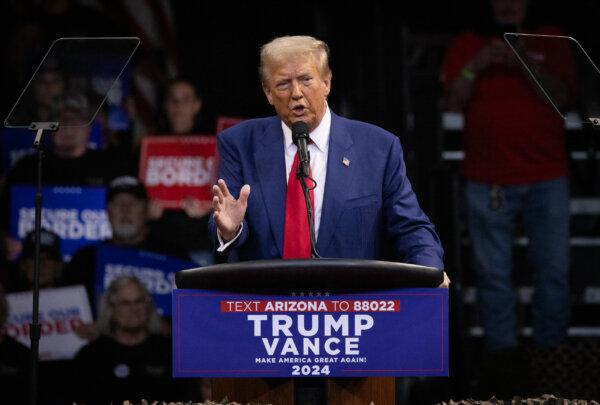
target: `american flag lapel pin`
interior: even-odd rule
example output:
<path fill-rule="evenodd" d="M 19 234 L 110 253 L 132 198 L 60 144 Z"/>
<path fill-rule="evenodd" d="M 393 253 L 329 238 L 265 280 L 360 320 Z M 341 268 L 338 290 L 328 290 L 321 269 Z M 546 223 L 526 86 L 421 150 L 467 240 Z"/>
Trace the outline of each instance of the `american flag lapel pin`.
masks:
<path fill-rule="evenodd" d="M 346 157 L 345 156 L 342 160 L 342 163 L 346 166 L 348 167 L 350 164 L 350 160 Z"/>

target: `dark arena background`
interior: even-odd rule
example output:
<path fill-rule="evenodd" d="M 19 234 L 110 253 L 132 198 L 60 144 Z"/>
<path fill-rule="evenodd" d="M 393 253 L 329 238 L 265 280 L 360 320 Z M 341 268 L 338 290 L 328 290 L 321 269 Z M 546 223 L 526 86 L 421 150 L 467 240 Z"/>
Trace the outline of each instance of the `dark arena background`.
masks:
<path fill-rule="evenodd" d="M 260 46 L 281 35 L 311 35 L 326 42 L 331 49 L 332 90 L 328 100 L 331 110 L 342 116 L 375 124 L 397 135 L 401 141 L 408 174 L 423 210 L 435 225 L 445 250 L 445 269 L 452 281 L 450 289 L 450 377 L 408 377 L 396 379 L 396 404 L 433 404 L 451 401 L 523 398 L 540 398 L 544 393 L 566 399 L 600 400 L 600 133 L 590 125 L 566 125 L 565 136 L 570 193 L 569 280 L 570 315 L 567 336 L 559 346 L 539 349 L 532 340 L 532 303 L 535 296 L 534 277 L 527 255 L 528 239 L 518 217 L 514 231 L 512 278 L 519 335 L 519 346 L 503 351 L 487 351 L 483 344 L 484 330 L 479 320 L 477 287 L 464 196 L 462 114 L 447 111 L 445 93 L 440 77 L 444 55 L 452 38 L 462 31 L 490 32 L 496 29 L 490 0 L 404 1 L 205 1 L 13 0 L 0 3 L 1 83 L 0 112 L 4 120 L 51 43 L 60 37 L 93 37 L 138 36 L 142 41 L 131 62 L 129 94 L 122 106 L 127 118 L 121 126 L 100 125 L 101 148 L 111 164 L 90 169 L 100 180 L 93 185 L 108 185 L 111 179 L 108 173 L 138 177 L 141 141 L 148 135 L 176 133 L 165 111 L 167 87 L 178 77 L 195 88 L 201 107 L 193 127 L 195 133 L 214 135 L 220 117 L 247 119 L 273 115 L 273 109 L 265 100 L 258 74 Z M 595 62 L 600 63 L 600 2 L 593 0 L 529 0 L 525 31 L 542 26 L 558 26 L 564 34 L 576 38 Z M 12 152 L 11 129 L 0 128 L 0 171 L 2 244 L 0 250 L 0 296 L 28 290 L 22 283 L 20 251 L 26 252 L 26 243 L 16 242 L 10 232 L 11 215 L 7 193 L 12 184 L 33 182 L 13 174 L 18 160 Z M 213 262 L 205 215 L 167 218 L 157 214 L 148 221 L 157 238 L 143 247 L 163 246 L 163 253 L 199 265 Z M 28 403 L 27 354 L 0 339 L 0 404 Z M 74 360 L 40 361 L 40 403 L 54 404 L 73 403 L 78 378 L 72 377 Z M 210 380 L 182 379 L 174 383 L 169 375 L 162 391 L 149 389 L 148 400 L 168 392 L 177 392 L 171 401 L 220 402 L 223 398 L 211 398 Z M 600 107 L 600 71 L 597 78 L 580 78 L 597 84 L 571 103 L 570 113 L 584 117 L 586 106 Z M 70 265 L 64 262 L 52 288 L 76 283 Z M 78 356 L 77 366 L 89 369 L 88 378 L 101 378 L 94 362 L 83 364 Z M 170 339 L 168 319 L 160 336 Z M 165 349 L 166 364 L 170 364 L 170 340 Z M 86 338 L 97 339 L 98 331 L 92 330 Z M 154 383 L 136 382 L 143 388 Z M 556 403 L 547 398 L 538 403 Z M 102 107 L 99 115 L 108 114 Z"/>

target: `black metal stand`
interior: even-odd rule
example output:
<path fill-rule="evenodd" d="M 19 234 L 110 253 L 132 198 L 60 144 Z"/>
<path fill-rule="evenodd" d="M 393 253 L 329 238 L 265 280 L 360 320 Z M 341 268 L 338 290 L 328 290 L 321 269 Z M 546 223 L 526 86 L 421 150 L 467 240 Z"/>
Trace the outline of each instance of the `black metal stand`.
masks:
<path fill-rule="evenodd" d="M 38 374 L 39 352 L 39 341 L 41 333 L 41 328 L 39 322 L 39 285 L 40 263 L 40 246 L 41 224 L 42 196 L 42 171 L 43 149 L 43 131 L 56 131 L 60 125 L 56 122 L 45 122 L 43 123 L 32 123 L 28 129 L 37 131 L 33 146 L 36 148 L 37 160 L 35 207 L 35 226 L 34 224 L 35 240 L 34 269 L 33 280 L 33 299 L 32 322 L 30 325 L 31 354 L 30 373 L 30 405 L 36 405 L 38 401 Z"/>
<path fill-rule="evenodd" d="M 311 247 L 311 258 L 321 258 L 316 249 L 316 240 L 314 222 L 314 216 L 313 209 L 310 198 L 310 191 L 316 187 L 316 181 L 309 176 L 305 176 L 299 166 L 296 175 L 300 182 L 304 197 L 307 210 L 307 218 L 309 227 L 309 231 Z M 310 188 L 306 186 L 305 179 L 307 179 L 312 182 L 313 186 Z"/>

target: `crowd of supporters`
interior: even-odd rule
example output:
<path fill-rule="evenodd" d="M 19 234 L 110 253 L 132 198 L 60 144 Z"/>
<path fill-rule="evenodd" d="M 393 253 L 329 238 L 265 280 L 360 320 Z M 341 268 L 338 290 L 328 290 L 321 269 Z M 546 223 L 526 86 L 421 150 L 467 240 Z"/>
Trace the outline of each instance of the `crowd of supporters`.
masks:
<path fill-rule="evenodd" d="M 211 205 L 197 195 L 181 195 L 175 205 L 151 194 L 141 173 L 144 143 L 155 137 L 215 138 L 220 127 L 214 115 L 205 113 L 211 101 L 202 96 L 202 82 L 180 75 L 174 44 L 173 16 L 168 2 L 147 2 L 161 7 L 148 7 L 136 14 L 131 2 L 51 0 L 39 2 L 12 2 L 7 8 L 16 17 L 7 36 L 2 74 L 2 113 L 9 114 L 22 89 L 29 85 L 31 99 L 6 122 L 22 127 L 34 121 L 85 122 L 93 116 L 91 125 L 63 125 L 46 137 L 42 176 L 43 186 L 98 188 L 105 194 L 100 204 L 109 232 L 66 254 L 64 247 L 68 242 L 59 221 L 42 221 L 40 286 L 43 290 L 74 286 L 84 287 L 92 318 L 73 327 L 73 333 L 85 342 L 72 357 L 40 362 L 40 399 L 43 404 L 99 403 L 127 400 L 204 400 L 211 396 L 205 380 L 171 378 L 171 320 L 157 309 L 148 281 L 129 273 L 108 277 L 100 267 L 108 251 L 151 252 L 188 267 L 214 264 L 213 243 L 206 232 Z M 531 240 L 540 242 L 537 250 L 529 253 L 538 276 L 536 288 L 543 293 L 536 302 L 534 339 L 546 358 L 564 341 L 568 323 L 568 177 L 562 121 L 525 78 L 507 45 L 494 33 L 463 33 L 450 42 L 441 69 L 447 109 L 465 114 L 465 170 L 468 231 L 473 239 L 481 318 L 486 332 L 484 361 L 490 362 L 488 379 L 482 378 L 496 393 L 504 387 L 497 380 L 521 376 L 521 349 L 516 333 L 513 290 L 510 284 L 514 220 L 524 216 Z M 0 218 L 0 327 L 0 403 L 24 403 L 28 395 L 27 385 L 29 350 L 9 333 L 10 297 L 32 291 L 34 250 L 32 226 L 20 225 L 25 215 L 19 201 L 25 187 L 36 185 L 37 155 L 21 140 L 33 141 L 33 134 L 21 128 L 2 128 L 0 136 Z M 127 36 L 142 36 L 142 43 L 121 79 L 122 99 L 112 106 L 102 103 L 103 91 L 73 91 L 73 78 L 59 59 L 48 59 L 36 70 L 52 41 L 60 37 Z M 527 1 L 489 0 L 499 30 L 506 30 L 505 20 L 526 19 Z M 566 86 L 571 84 L 569 60 L 562 59 L 557 67 Z M 536 33 L 561 34 L 553 27 L 543 27 Z M 502 359 L 515 359 L 501 370 L 495 364 Z M 521 108 L 510 110 L 517 99 Z M 520 126 L 503 125 L 517 120 Z M 141 19 L 150 15 L 151 23 Z M 514 393 L 515 385 L 506 389 Z"/>
<path fill-rule="evenodd" d="M 91 321 L 77 323 L 72 332 L 84 341 L 74 357 L 49 360 L 40 355 L 40 404 L 105 403 L 127 400 L 203 400 L 209 397 L 202 380 L 172 378 L 170 316 L 160 316 L 143 276 L 121 275 L 107 281 L 104 291 L 98 296 L 98 263 L 108 247 L 133 252 L 150 252 L 194 266 L 212 264 L 212 246 L 207 236 L 208 207 L 192 195 L 182 198 L 179 207 L 166 206 L 161 200 L 151 197 L 139 177 L 140 152 L 144 138 L 160 136 L 195 137 L 215 137 L 215 121 L 204 114 L 204 100 L 194 79 L 179 77 L 175 55 L 162 55 L 165 45 L 172 45 L 173 28 L 161 23 L 156 32 L 165 42 L 150 43 L 144 22 L 131 19 L 131 5 L 103 2 L 90 8 L 78 1 L 53 1 L 15 3 L 5 6 L 14 18 L 10 31 L 6 33 L 5 59 L 12 62 L 3 66 L 2 77 L 3 88 L 2 111 L 7 116 L 22 90 L 29 83 L 31 96 L 24 108 L 17 108 L 7 123 L 19 126 L 28 121 L 58 121 L 62 124 L 57 131 L 46 135 L 42 177 L 43 186 L 76 187 L 94 187 L 104 190 L 105 201 L 100 202 L 110 231 L 66 255 L 63 248 L 68 239 L 55 222 L 43 222 L 40 253 L 40 287 L 43 291 L 70 286 L 84 286 L 92 316 Z M 11 323 L 11 297 L 31 292 L 33 287 L 34 235 L 31 228 L 15 231 L 12 213 L 19 187 L 36 185 L 37 159 L 31 148 L 30 134 L 24 129 L 2 128 L 0 138 L 4 150 L 0 172 L 0 231 L 2 241 L 0 251 L 0 322 L 3 327 L 0 336 L 0 403 L 25 403 L 28 399 L 29 349 L 19 341 Z M 55 39 L 65 37 L 133 36 L 142 36 L 142 43 L 121 79 L 128 91 L 114 108 L 100 102 L 105 94 L 88 89 L 73 91 L 73 74 L 63 61 L 50 55 L 36 72 L 48 48 Z M 157 22 L 173 16 L 169 6 L 165 4 L 150 17 Z M 16 146 L 9 141 L 21 136 L 29 139 Z M 95 116 L 91 125 L 67 125 L 82 123 Z"/>

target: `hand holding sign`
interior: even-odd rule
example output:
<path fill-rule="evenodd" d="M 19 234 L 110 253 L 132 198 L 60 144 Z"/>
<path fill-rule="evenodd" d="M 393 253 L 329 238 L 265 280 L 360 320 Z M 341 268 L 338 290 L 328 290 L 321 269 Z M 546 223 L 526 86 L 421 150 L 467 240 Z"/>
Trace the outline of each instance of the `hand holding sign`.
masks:
<path fill-rule="evenodd" d="M 95 340 L 99 335 L 96 323 L 94 321 L 89 323 L 81 323 L 73 328 L 74 333 L 80 338 L 89 341 Z"/>
<path fill-rule="evenodd" d="M 10 236 L 6 235 L 7 236 L 3 236 L 5 247 L 6 257 L 9 261 L 13 261 L 17 260 L 22 250 L 22 244 L 20 240 Z"/>
<path fill-rule="evenodd" d="M 211 208 L 210 204 L 205 204 L 201 201 L 195 198 L 190 196 L 185 198 L 181 202 L 181 206 L 187 215 L 192 218 L 199 218 L 203 217 L 210 212 Z"/>
<path fill-rule="evenodd" d="M 148 214 L 149 218 L 153 220 L 157 220 L 161 218 L 164 213 L 164 207 L 162 203 L 158 200 L 154 199 L 149 200 L 148 209 Z"/>
<path fill-rule="evenodd" d="M 246 184 L 241 188 L 239 198 L 235 199 L 230 193 L 224 180 L 219 179 L 218 184 L 213 186 L 213 198 L 214 220 L 222 237 L 227 241 L 233 239 L 238 231 L 244 218 L 247 206 L 247 203 L 250 192 L 250 186 Z"/>

